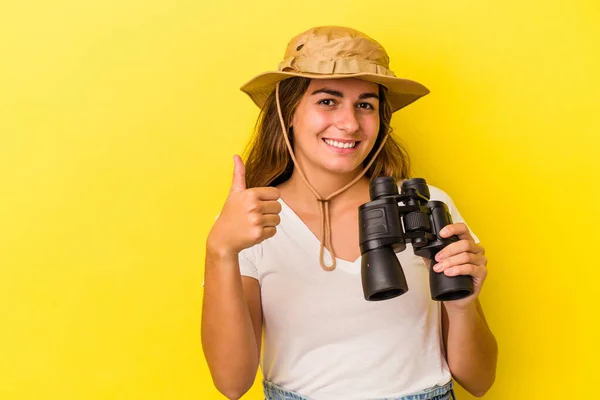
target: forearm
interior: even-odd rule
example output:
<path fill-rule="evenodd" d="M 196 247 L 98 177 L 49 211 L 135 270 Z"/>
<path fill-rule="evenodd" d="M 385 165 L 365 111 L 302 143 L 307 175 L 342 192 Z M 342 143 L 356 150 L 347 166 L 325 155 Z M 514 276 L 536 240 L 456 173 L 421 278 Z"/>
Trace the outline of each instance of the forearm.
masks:
<path fill-rule="evenodd" d="M 496 367 L 498 350 L 496 341 L 485 321 L 482 310 L 476 303 L 472 303 L 468 308 L 455 309 L 444 305 L 444 316 L 448 330 L 446 344 L 447 356 L 449 367 L 454 378 L 465 389 L 475 396 L 481 396 L 487 392 L 495 380 Z"/>
<path fill-rule="evenodd" d="M 225 395 L 231 399 L 240 397 L 252 386 L 258 369 L 259 357 L 256 338 L 249 310 L 244 294 L 237 256 L 227 256 L 216 253 L 207 248 L 205 275 L 201 333 L 204 352 L 216 387 Z"/>

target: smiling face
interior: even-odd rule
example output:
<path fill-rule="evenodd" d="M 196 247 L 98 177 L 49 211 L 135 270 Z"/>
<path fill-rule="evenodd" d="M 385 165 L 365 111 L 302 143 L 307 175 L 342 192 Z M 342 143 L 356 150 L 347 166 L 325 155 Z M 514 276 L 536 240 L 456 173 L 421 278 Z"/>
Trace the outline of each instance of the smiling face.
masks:
<path fill-rule="evenodd" d="M 292 118 L 292 124 L 294 135 L 294 152 L 303 169 L 307 171 L 347 174 L 361 172 L 363 162 L 374 146 L 380 128 L 379 105 L 379 88 L 377 84 L 356 79 L 334 79 L 326 80 L 312 79 Z"/>

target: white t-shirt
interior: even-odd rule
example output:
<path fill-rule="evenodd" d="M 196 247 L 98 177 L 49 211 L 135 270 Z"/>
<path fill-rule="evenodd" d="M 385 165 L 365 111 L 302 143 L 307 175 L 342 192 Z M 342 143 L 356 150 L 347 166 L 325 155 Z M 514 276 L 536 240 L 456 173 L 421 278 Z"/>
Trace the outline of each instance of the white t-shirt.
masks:
<path fill-rule="evenodd" d="M 431 299 L 429 286 L 428 269 L 421 257 L 414 255 L 411 245 L 397 255 L 406 277 L 409 289 L 407 293 L 389 300 L 370 302 L 364 299 L 361 282 L 361 257 L 352 263 L 337 258 L 337 268 L 330 272 L 323 270 L 319 262 L 320 241 L 288 206 L 282 200 L 281 222 L 275 236 L 241 252 L 239 258 L 241 274 L 258 279 L 261 289 L 264 324 L 264 340 L 261 370 L 266 379 L 284 388 L 316 400 L 343 400 L 395 397 L 417 392 L 433 386 L 445 384 L 452 378 L 442 351 L 440 303 Z M 442 200 L 448 207 L 454 223 L 464 221 L 451 199 L 444 191 L 430 185 L 430 200 Z M 326 264 L 332 259 L 326 250 Z"/>

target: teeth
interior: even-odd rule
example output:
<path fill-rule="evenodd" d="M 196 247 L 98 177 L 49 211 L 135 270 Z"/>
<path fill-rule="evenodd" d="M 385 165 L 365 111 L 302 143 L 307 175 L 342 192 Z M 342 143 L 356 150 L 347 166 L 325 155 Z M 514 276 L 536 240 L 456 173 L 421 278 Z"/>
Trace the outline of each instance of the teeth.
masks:
<path fill-rule="evenodd" d="M 328 139 L 323 140 L 329 145 L 335 147 L 344 149 L 347 148 L 354 148 L 356 144 L 356 142 L 349 142 L 343 143 Z"/>

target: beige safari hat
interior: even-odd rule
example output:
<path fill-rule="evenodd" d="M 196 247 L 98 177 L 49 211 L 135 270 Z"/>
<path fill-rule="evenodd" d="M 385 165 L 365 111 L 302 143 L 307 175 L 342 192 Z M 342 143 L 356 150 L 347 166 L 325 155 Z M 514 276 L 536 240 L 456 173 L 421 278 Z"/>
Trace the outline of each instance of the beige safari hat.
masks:
<path fill-rule="evenodd" d="M 398 77 L 389 69 L 389 57 L 384 48 L 377 42 L 363 33 L 351 28 L 336 26 L 322 26 L 312 28 L 296 36 L 289 41 L 283 60 L 279 65 L 277 71 L 266 72 L 258 75 L 242 86 L 241 90 L 249 95 L 255 104 L 262 109 L 268 97 L 276 87 L 277 83 L 285 79 L 296 76 L 317 79 L 328 79 L 355 78 L 372 82 L 385 86 L 389 91 L 388 96 L 394 112 L 410 104 L 429 93 L 428 89 L 423 85 L 415 81 Z"/>

